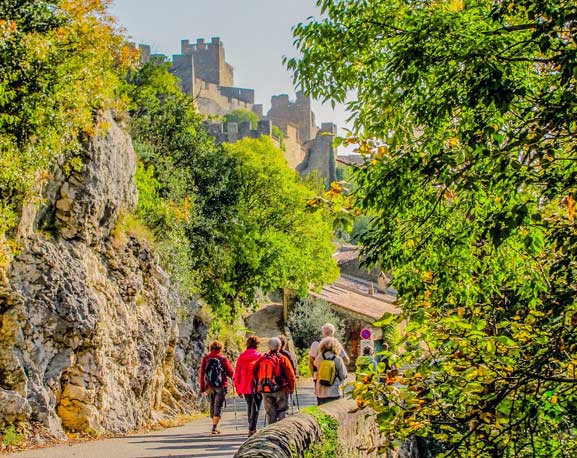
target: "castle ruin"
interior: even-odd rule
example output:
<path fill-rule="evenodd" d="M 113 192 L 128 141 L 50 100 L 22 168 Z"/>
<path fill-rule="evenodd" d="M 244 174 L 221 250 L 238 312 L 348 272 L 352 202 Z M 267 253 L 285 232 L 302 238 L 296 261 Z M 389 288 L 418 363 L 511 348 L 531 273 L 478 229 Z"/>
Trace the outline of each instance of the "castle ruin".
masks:
<path fill-rule="evenodd" d="M 319 129 L 315 122 L 315 116 L 311 108 L 311 99 L 300 91 L 296 93 L 296 100 L 291 101 L 286 93 L 271 97 L 271 107 L 265 116 L 262 104 L 255 104 L 255 89 L 234 87 L 234 68 L 226 62 L 224 46 L 219 37 L 214 37 L 208 42 L 201 38 L 191 44 L 189 40 L 181 40 L 181 53 L 172 56 L 170 72 L 179 78 L 182 90 L 186 93 L 194 97 L 198 111 L 208 117 L 223 116 L 237 109 L 243 109 L 255 113 L 259 119 L 258 128 L 252 129 L 249 123 L 226 123 L 207 121 L 208 130 L 218 142 L 233 142 L 246 137 L 257 138 L 263 135 L 271 136 L 278 146 L 282 145 L 289 166 L 305 176 L 316 170 L 325 180 L 327 185 L 335 179 L 336 162 L 333 147 L 333 139 L 336 134 L 336 125 L 324 122 Z M 140 45 L 141 59 L 145 62 L 153 58 L 148 45 Z M 273 124 L 283 132 L 283 140 L 273 135 Z"/>

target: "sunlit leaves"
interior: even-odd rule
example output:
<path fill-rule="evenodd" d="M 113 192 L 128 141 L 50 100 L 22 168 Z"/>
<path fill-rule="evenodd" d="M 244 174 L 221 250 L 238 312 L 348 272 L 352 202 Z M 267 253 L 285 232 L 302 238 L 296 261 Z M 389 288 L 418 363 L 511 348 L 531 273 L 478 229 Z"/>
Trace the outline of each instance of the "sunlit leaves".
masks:
<path fill-rule="evenodd" d="M 348 106 L 355 118 L 355 132 L 348 137 L 368 159 L 356 175 L 361 209 L 375 216 L 363 239 L 369 259 L 392 269 L 394 287 L 398 289 L 406 332 L 400 385 L 395 388 L 375 382 L 365 394 L 382 419 L 382 429 L 391 441 L 415 434 L 428 438 L 428 451 L 474 457 L 515 456 L 572 456 L 576 453 L 574 410 L 577 392 L 574 370 L 575 350 L 575 324 L 570 321 L 577 307 L 577 236 L 575 225 L 577 88 L 575 7 L 568 1 L 460 1 L 331 1 L 320 1 L 328 16 L 295 27 L 295 37 L 304 57 L 288 61 L 298 83 L 318 98 L 342 101 L 348 90 L 357 96 Z"/>
<path fill-rule="evenodd" d="M 106 2 L 100 0 L 80 1 L 25 1 L 5 0 L 0 5 L 0 151 L 2 171 L 0 177 L 0 220 L 4 221 L 1 233 L 11 237 L 24 201 L 33 202 L 40 195 L 45 176 L 50 173 L 56 159 L 77 154 L 82 137 L 93 135 L 106 126 L 94 126 L 96 111 L 122 108 L 122 101 L 118 93 L 121 78 L 126 68 L 132 64 L 131 53 L 127 52 L 127 45 L 106 11 Z"/>

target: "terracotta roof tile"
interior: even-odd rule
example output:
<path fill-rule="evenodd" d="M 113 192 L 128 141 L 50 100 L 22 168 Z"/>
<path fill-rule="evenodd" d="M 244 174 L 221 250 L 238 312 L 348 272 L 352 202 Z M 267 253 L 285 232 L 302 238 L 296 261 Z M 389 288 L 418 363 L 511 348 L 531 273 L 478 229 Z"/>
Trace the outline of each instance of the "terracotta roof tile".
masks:
<path fill-rule="evenodd" d="M 396 297 L 390 294 L 376 293 L 370 296 L 366 291 L 366 285 L 362 283 L 356 283 L 353 279 L 340 277 L 337 281 L 332 284 L 325 286 L 320 293 L 316 293 L 312 292 L 311 294 L 347 311 L 361 315 L 373 321 L 381 318 L 385 312 L 397 314 L 401 312 L 395 304 Z"/>

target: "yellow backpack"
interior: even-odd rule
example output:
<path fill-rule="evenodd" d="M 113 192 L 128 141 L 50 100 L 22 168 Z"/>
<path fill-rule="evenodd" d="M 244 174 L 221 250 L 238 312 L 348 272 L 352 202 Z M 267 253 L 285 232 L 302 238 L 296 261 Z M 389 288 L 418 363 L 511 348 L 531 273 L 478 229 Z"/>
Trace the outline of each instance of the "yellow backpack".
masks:
<path fill-rule="evenodd" d="M 324 386 L 331 386 L 335 383 L 336 375 L 335 355 L 331 358 L 326 358 L 324 353 L 323 356 L 322 354 L 323 360 L 320 365 L 318 369 L 318 375 L 317 377 L 320 384 Z"/>

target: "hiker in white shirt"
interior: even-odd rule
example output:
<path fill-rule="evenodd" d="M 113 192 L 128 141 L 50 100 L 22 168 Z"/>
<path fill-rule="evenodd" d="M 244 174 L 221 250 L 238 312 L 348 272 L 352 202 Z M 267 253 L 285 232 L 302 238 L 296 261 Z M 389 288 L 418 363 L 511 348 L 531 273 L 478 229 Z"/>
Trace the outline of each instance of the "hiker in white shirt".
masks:
<path fill-rule="evenodd" d="M 316 384 L 316 374 L 317 368 L 314 363 L 318 355 L 319 351 L 319 341 L 314 341 L 311 345 L 309 352 L 309 366 L 313 379 Z M 335 326 L 330 323 L 326 323 L 321 327 L 322 337 L 334 337 L 335 331 Z M 343 360 L 344 364 L 346 365 L 350 364 L 350 359 L 341 344 L 339 342 L 340 350 L 339 355 Z"/>

